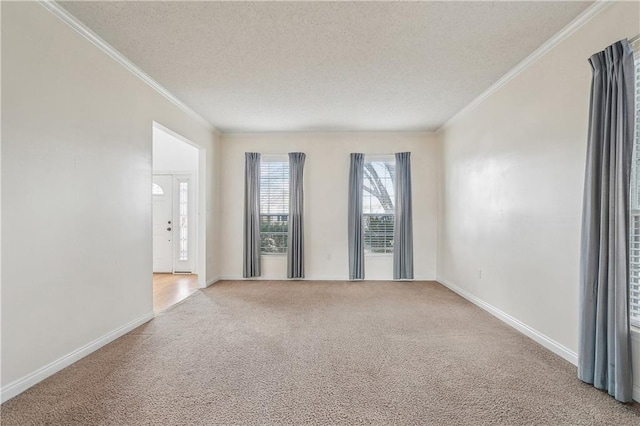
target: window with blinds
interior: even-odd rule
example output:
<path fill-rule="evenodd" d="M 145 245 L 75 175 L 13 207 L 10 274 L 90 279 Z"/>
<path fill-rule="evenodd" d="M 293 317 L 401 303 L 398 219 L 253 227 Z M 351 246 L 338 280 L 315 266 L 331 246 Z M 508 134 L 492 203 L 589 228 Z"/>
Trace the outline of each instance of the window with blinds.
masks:
<path fill-rule="evenodd" d="M 364 251 L 368 254 L 380 254 L 393 253 L 395 194 L 394 190 L 395 174 L 395 158 L 391 156 L 379 157 L 365 157 L 363 172 L 363 203 Z"/>
<path fill-rule="evenodd" d="M 634 325 L 640 327 L 640 40 L 636 40 L 633 44 L 635 63 L 635 124 L 634 145 L 632 165 L 631 193 L 630 200 L 630 274 L 629 281 L 630 287 L 629 291 L 630 301 L 630 322 Z"/>
<path fill-rule="evenodd" d="M 289 209 L 289 162 L 286 156 L 282 158 L 276 158 L 262 157 L 260 167 L 260 231 L 261 239 L 260 246 L 262 254 L 283 254 L 287 252 L 288 217 Z"/>

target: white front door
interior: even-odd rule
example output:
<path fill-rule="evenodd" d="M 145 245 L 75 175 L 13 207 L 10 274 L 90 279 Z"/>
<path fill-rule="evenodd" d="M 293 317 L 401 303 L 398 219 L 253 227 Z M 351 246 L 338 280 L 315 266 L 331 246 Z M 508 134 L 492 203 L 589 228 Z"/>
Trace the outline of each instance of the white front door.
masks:
<path fill-rule="evenodd" d="M 153 175 L 153 182 L 153 271 L 155 273 L 173 273 L 173 202 L 173 177 L 170 175 Z"/>

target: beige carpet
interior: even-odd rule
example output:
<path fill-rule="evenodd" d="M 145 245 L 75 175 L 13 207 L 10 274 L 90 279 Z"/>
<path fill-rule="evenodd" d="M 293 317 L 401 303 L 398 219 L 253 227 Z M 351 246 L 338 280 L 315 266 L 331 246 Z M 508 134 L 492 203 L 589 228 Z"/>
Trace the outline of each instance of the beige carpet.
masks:
<path fill-rule="evenodd" d="M 640 425 L 638 410 L 618 403 L 604 393 L 578 381 L 573 366 L 436 283 L 428 282 L 222 282 L 196 294 L 153 320 L 4 404 L 1 409 L 2 425 L 207 425 L 298 424 L 355 425 L 359 424 L 508 425 Z"/>

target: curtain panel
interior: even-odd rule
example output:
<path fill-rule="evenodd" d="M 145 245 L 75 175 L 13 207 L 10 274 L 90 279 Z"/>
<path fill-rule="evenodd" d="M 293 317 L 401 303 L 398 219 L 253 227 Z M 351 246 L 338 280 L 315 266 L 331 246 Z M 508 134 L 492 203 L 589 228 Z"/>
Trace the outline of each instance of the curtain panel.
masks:
<path fill-rule="evenodd" d="M 634 68 L 632 51 L 627 41 L 622 40 L 595 54 L 589 59 L 592 69 L 592 76 L 583 210 L 580 270 L 579 316 L 579 347 L 578 376 L 581 380 L 607 392 L 621 402 L 630 402 L 632 397 L 632 383 L 629 314 L 629 205 L 630 175 L 633 145 L 634 96 Z"/>
<path fill-rule="evenodd" d="M 289 216 L 287 262 L 287 278 L 304 278 L 304 207 L 303 184 L 303 172 L 306 155 L 302 152 L 289 153 Z"/>
<path fill-rule="evenodd" d="M 414 275 L 413 270 L 413 237 L 412 214 L 412 196 L 410 152 L 395 153 L 395 195 L 396 199 L 394 233 L 393 264 L 393 275 L 394 279 L 413 279 Z"/>
<path fill-rule="evenodd" d="M 243 266 L 243 278 L 260 277 L 260 207 L 259 203 L 260 197 L 260 153 L 245 153 L 245 178 L 244 199 Z"/>
<path fill-rule="evenodd" d="M 350 158 L 349 187 L 348 192 L 348 236 L 349 280 L 360 280 L 364 279 L 364 250 L 363 227 L 363 176 L 364 154 L 360 153 L 351 153 Z"/>

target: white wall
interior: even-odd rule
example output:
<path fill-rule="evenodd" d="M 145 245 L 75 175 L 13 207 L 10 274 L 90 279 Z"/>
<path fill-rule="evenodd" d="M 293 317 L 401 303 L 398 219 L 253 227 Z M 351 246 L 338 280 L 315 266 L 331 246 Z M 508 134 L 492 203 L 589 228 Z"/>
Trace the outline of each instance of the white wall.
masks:
<path fill-rule="evenodd" d="M 457 287 L 541 333 L 575 355 L 577 348 L 579 247 L 591 72 L 587 58 L 621 38 L 634 36 L 640 32 L 639 2 L 616 3 L 603 11 L 473 109 L 463 114 L 444 129 L 442 159 L 442 193 L 439 232 L 438 278 L 443 282 Z M 636 345 L 636 359 L 640 362 L 640 345 Z"/>
<path fill-rule="evenodd" d="M 441 133 L 442 147 L 434 135 L 414 133 L 355 133 L 229 134 L 223 138 L 166 100 L 36 3 L 2 2 L 2 307 L 2 388 L 15 388 L 37 370 L 117 329 L 151 314 L 151 225 L 152 121 L 156 121 L 206 148 L 207 205 L 207 282 L 221 277 L 241 277 L 242 266 L 243 152 L 282 153 L 299 150 L 308 153 L 305 171 L 307 278 L 346 279 L 348 274 L 346 229 L 349 152 L 384 153 L 411 150 L 413 165 L 415 279 L 434 279 L 438 266 L 438 278 L 497 308 L 574 352 L 577 347 L 577 287 L 579 234 L 590 72 L 586 58 L 614 41 L 640 33 L 638 2 L 612 5 L 474 109 L 460 117 Z M 391 278 L 391 258 L 367 258 L 367 279 Z M 284 278 L 286 258 L 265 258 L 264 278 Z M 640 354 L 640 340 L 634 335 L 635 354 Z M 640 363 L 636 363 L 636 382 L 640 384 Z M 436 208 L 441 190 L 440 220 Z"/>
<path fill-rule="evenodd" d="M 192 172 L 194 173 L 198 171 L 198 149 L 192 146 L 170 134 L 154 126 L 153 131 L 153 155 L 152 167 L 154 173 L 169 172 Z"/>
<path fill-rule="evenodd" d="M 43 371 L 36 371 L 68 355 L 77 356 L 84 346 L 152 314 L 152 234 L 151 230 L 152 122 L 157 121 L 207 149 L 207 177 L 210 188 L 207 206 L 209 229 L 207 240 L 208 274 L 212 278 L 219 274 L 214 244 L 217 230 L 217 136 L 215 132 L 156 92 L 40 5 L 32 2 L 2 2 L 2 297 L 2 388 L 5 397 L 54 371 L 58 363 Z"/>
<path fill-rule="evenodd" d="M 305 215 L 305 263 L 307 279 L 348 279 L 347 217 L 349 157 L 350 152 L 362 152 L 366 154 L 386 154 L 403 151 L 412 151 L 412 164 L 414 239 L 414 262 L 416 279 L 435 279 L 436 243 L 439 145 L 433 135 L 426 133 L 313 133 L 241 134 L 224 134 L 222 140 L 222 220 L 224 224 L 221 245 L 224 249 L 222 257 L 223 277 L 237 278 L 242 276 L 242 255 L 244 172 L 244 152 L 259 152 L 263 154 L 283 154 L 298 151 L 307 153 L 304 175 Z M 392 279 L 392 255 L 381 256 L 366 257 L 366 279 Z M 286 256 L 262 256 L 263 278 L 286 278 Z"/>

